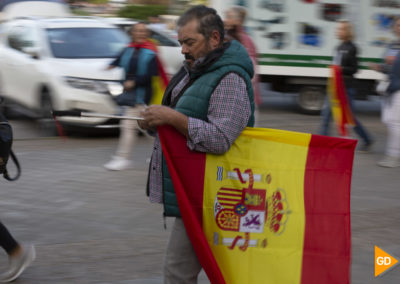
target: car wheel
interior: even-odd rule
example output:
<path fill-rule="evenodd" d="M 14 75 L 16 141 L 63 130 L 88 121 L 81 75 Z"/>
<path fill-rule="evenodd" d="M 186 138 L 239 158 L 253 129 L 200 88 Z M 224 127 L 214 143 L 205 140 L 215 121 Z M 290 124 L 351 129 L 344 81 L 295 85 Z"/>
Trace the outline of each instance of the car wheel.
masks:
<path fill-rule="evenodd" d="M 316 115 L 320 113 L 323 107 L 325 99 L 325 91 L 322 87 L 314 86 L 304 86 L 298 95 L 297 100 L 298 105 L 300 109 L 303 113 Z"/>
<path fill-rule="evenodd" d="M 52 115 L 53 105 L 50 93 L 48 91 L 44 90 L 42 93 L 39 114 L 39 122 L 40 128 L 42 132 L 45 136 L 56 136 L 57 134 L 57 129 L 55 121 Z"/>

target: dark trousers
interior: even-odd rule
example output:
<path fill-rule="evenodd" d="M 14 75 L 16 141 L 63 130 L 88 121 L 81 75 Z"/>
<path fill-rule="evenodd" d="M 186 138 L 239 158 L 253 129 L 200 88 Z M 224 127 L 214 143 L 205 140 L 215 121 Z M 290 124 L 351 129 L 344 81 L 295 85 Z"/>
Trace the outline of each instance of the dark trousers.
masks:
<path fill-rule="evenodd" d="M 18 247 L 18 243 L 16 241 L 12 236 L 6 227 L 0 221 L 0 245 L 7 253 L 9 255 L 11 254 L 13 250 L 14 250 Z"/>

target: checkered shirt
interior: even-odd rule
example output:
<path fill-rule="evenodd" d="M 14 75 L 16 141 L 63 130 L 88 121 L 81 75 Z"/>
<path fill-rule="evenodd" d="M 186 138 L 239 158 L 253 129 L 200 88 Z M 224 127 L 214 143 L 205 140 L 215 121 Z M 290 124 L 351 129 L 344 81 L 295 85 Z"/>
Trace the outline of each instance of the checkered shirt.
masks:
<path fill-rule="evenodd" d="M 240 76 L 235 73 L 228 73 L 219 83 L 210 97 L 208 113 L 207 115 L 208 121 L 204 121 L 196 118 L 189 117 L 188 122 L 188 129 L 189 137 L 187 141 L 187 146 L 192 150 L 216 154 L 222 154 L 227 151 L 238 136 L 247 125 L 251 112 L 250 103 L 245 82 Z M 156 203 L 162 203 L 163 198 L 162 194 L 162 153 L 161 144 L 157 134 L 156 134 L 150 168 L 149 189 L 150 201 Z M 172 101 L 179 93 L 189 81 L 188 73 L 177 85 L 172 92 Z"/>

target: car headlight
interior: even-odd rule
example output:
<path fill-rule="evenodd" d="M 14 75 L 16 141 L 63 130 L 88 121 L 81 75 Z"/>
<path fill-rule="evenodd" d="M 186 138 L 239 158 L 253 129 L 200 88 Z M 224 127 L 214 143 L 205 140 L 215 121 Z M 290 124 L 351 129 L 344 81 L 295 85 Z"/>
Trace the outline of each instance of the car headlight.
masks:
<path fill-rule="evenodd" d="M 117 96 L 123 93 L 123 89 L 124 89 L 122 84 L 121 83 L 113 82 L 107 82 L 108 92 L 113 96 Z"/>
<path fill-rule="evenodd" d="M 112 96 L 116 96 L 122 93 L 123 89 L 123 85 L 118 82 L 106 81 L 86 79 L 74 77 L 65 77 L 65 82 L 70 86 L 74 88 L 80 89 L 106 94 L 111 94 Z"/>

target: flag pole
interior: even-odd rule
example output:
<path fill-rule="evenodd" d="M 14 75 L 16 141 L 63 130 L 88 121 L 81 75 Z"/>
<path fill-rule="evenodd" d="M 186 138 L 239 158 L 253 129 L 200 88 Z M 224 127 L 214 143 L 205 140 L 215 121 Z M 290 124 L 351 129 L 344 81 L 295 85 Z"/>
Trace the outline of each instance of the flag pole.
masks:
<path fill-rule="evenodd" d="M 144 120 L 144 118 L 142 117 L 127 116 L 115 115 L 96 113 L 84 112 L 76 110 L 58 111 L 53 110 L 55 111 L 52 111 L 53 116 L 59 117 L 63 116 L 80 117 L 86 117 L 101 118 L 116 119 L 137 120 Z"/>

